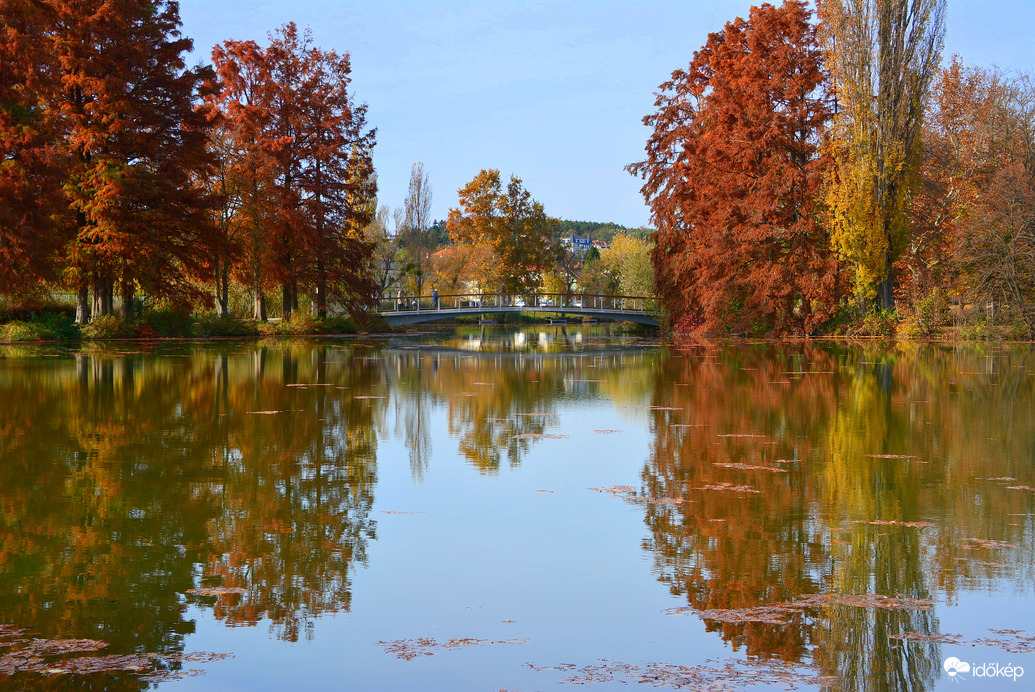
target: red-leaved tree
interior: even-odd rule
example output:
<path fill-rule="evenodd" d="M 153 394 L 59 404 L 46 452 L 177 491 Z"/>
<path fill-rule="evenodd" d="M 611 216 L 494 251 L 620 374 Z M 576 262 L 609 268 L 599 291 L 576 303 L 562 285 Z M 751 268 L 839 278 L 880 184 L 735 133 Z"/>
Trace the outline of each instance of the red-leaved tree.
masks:
<path fill-rule="evenodd" d="M 179 34 L 178 3 L 158 0 L 120 0 L 112 1 L 48 0 L 42 3 L 53 16 L 48 44 L 57 74 L 52 117 L 57 121 L 68 164 L 65 191 L 70 203 L 65 214 L 76 230 L 66 250 L 66 280 L 78 293 L 77 321 L 112 311 L 116 289 L 121 295 L 124 308 L 129 308 L 135 291 L 142 290 L 150 296 L 188 305 L 203 297 L 198 285 L 205 259 L 214 251 L 215 240 L 208 208 L 211 202 L 199 184 L 211 163 L 207 147 L 208 123 L 205 114 L 195 107 L 200 88 L 211 72 L 206 68 L 186 69 L 183 57 L 193 43 Z"/>
<path fill-rule="evenodd" d="M 658 110 L 643 121 L 654 130 L 647 143 L 645 160 L 628 167 L 646 181 L 642 188 L 656 226 L 653 254 L 656 291 L 677 331 L 740 333 L 810 333 L 835 312 L 839 291 L 838 264 L 816 209 L 825 161 L 820 152 L 821 137 L 832 113 L 832 99 L 825 86 L 821 52 L 805 1 L 788 0 L 781 6 L 752 7 L 748 20 L 738 18 L 710 36 L 705 46 L 695 53 L 687 69 L 674 71 L 671 80 L 661 85 L 656 104 Z"/>
<path fill-rule="evenodd" d="M 236 274 L 254 290 L 257 317 L 264 317 L 264 290 L 276 284 L 281 288 L 285 318 L 297 308 L 300 293 L 311 294 L 315 313 L 325 315 L 329 299 L 334 299 L 358 317 L 377 291 L 369 269 L 373 249 L 362 233 L 371 219 L 376 188 L 371 156 L 376 132 L 366 129 L 366 105 L 355 105 L 350 90 L 350 57 L 314 47 L 308 32 L 300 33 L 292 22 L 271 33 L 269 46 L 263 48 L 253 41 L 226 41 L 212 51 L 220 86 L 211 101 L 222 113 L 224 133 L 231 140 L 224 148 L 224 166 L 236 180 L 238 199 L 235 219 L 226 219 L 226 230 L 236 228 L 242 253 Z"/>

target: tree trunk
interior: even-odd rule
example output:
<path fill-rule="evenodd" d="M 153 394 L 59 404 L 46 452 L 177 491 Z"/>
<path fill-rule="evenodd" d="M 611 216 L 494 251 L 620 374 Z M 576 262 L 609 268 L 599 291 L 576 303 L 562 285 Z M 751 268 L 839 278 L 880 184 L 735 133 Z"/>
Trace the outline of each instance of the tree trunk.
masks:
<path fill-rule="evenodd" d="M 892 264 L 892 258 L 889 252 L 886 261 L 886 277 L 879 283 L 878 288 L 877 305 L 884 310 L 890 310 L 894 308 L 894 272 Z"/>
<path fill-rule="evenodd" d="M 282 285 L 282 318 L 285 322 L 290 319 L 292 312 L 293 304 L 293 300 L 291 288 L 289 281 L 285 281 Z"/>
<path fill-rule="evenodd" d="M 225 317 L 229 315 L 228 296 L 228 269 L 224 266 L 216 269 L 215 284 L 215 295 L 217 312 L 219 317 Z"/>
<path fill-rule="evenodd" d="M 261 289 L 256 288 L 254 295 L 254 301 L 253 318 L 265 323 L 267 319 L 265 297 Z"/>
<path fill-rule="evenodd" d="M 313 311 L 316 316 L 322 319 L 327 317 L 327 297 L 326 274 L 322 260 L 317 263 L 317 274 L 316 291 L 313 302 Z"/>
<path fill-rule="evenodd" d="M 88 289 L 84 287 L 78 289 L 76 299 L 76 315 L 75 322 L 81 325 L 89 323 L 91 315 Z"/>
<path fill-rule="evenodd" d="M 128 317 L 133 314 L 133 303 L 135 291 L 135 287 L 132 281 L 124 281 L 121 286 L 121 316 Z"/>

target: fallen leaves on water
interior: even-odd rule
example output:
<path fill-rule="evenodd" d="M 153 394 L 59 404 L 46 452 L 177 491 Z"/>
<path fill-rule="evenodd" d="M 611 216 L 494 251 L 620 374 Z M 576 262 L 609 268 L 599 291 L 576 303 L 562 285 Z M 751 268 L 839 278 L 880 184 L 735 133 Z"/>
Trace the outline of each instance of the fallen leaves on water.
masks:
<path fill-rule="evenodd" d="M 265 415 L 269 415 L 292 412 L 289 410 L 262 410 L 260 411 L 248 411 L 247 414 Z"/>
<path fill-rule="evenodd" d="M 867 454 L 863 457 L 885 459 L 912 459 L 917 457 L 914 455 L 890 454 Z"/>
<path fill-rule="evenodd" d="M 1035 491 L 1035 487 L 1024 485 L 1019 485 L 1015 486 L 1007 486 L 1008 489 L 1026 490 L 1031 491 Z"/>
<path fill-rule="evenodd" d="M 914 633 L 906 633 L 902 634 L 897 634 L 889 635 L 889 638 L 910 641 L 918 641 L 954 645 L 961 645 L 966 643 L 962 636 L 957 634 L 940 634 L 934 635 Z"/>
<path fill-rule="evenodd" d="M 514 436 L 510 439 L 564 439 L 568 437 L 567 435 L 550 434 L 540 433 L 523 433 Z"/>
<path fill-rule="evenodd" d="M 599 429 L 594 431 L 595 433 L 606 434 L 612 434 L 622 432 L 618 430 L 603 429 Z"/>
<path fill-rule="evenodd" d="M 470 646 L 509 644 L 521 644 L 528 643 L 528 639 L 490 640 L 467 638 L 458 638 L 440 642 L 431 638 L 416 638 L 405 640 L 381 641 L 377 642 L 384 648 L 385 652 L 405 660 L 411 660 L 419 656 L 430 656 L 443 651 L 451 651 Z"/>
<path fill-rule="evenodd" d="M 27 631 L 16 626 L 0 623 L 0 638 L 5 638 L 16 637 L 26 633 Z"/>
<path fill-rule="evenodd" d="M 29 647 L 35 655 L 51 655 L 97 651 L 108 647 L 108 642 L 88 639 L 34 639 Z"/>
<path fill-rule="evenodd" d="M 169 670 L 169 663 L 208 662 L 229 658 L 231 654 L 204 652 L 160 654 L 150 653 L 99 656 L 95 655 L 55 658 L 74 653 L 91 653 L 107 648 L 109 644 L 103 641 L 87 639 L 33 639 L 16 643 L 21 645 L 0 658 L 0 677 L 17 674 L 36 673 L 47 675 L 88 675 L 100 673 L 124 673 L 140 675 L 142 680 L 151 681 L 171 680 L 190 675 L 203 674 L 201 670 Z M 5 625 L 1 631 L 6 637 L 23 631 Z"/>
<path fill-rule="evenodd" d="M 739 433 L 732 433 L 728 434 L 719 434 L 718 437 L 727 438 L 765 438 L 766 436 L 761 434 Z"/>
<path fill-rule="evenodd" d="M 830 685 L 837 681 L 832 678 L 819 676 L 812 670 L 799 664 L 769 659 L 738 660 L 730 659 L 703 665 L 689 666 L 661 663 L 629 664 L 601 659 L 599 664 L 580 667 L 573 664 L 562 664 L 554 666 L 539 666 L 529 663 L 524 664 L 535 671 L 555 670 L 573 674 L 561 682 L 581 685 L 614 682 L 625 684 L 629 683 L 702 690 L 722 690 L 754 685 L 783 685 L 793 690 L 797 684 Z"/>
<path fill-rule="evenodd" d="M 210 596 L 237 595 L 242 595 L 247 594 L 247 589 L 239 587 L 228 587 L 217 586 L 213 587 L 201 587 L 189 589 L 185 592 L 193 595 Z"/>
<path fill-rule="evenodd" d="M 740 493 L 746 493 L 761 494 L 761 491 L 747 485 L 737 485 L 726 482 L 721 482 L 695 488 L 697 490 L 722 491 Z"/>
<path fill-rule="evenodd" d="M 989 477 L 987 478 L 983 477 L 979 477 L 974 479 L 976 480 L 999 481 L 1015 481 L 1018 479 L 1011 477 Z"/>
<path fill-rule="evenodd" d="M 542 489 L 538 489 L 536 492 L 543 493 L 547 493 L 552 494 L 555 492 L 551 490 Z"/>
<path fill-rule="evenodd" d="M 877 608 L 891 610 L 926 610 L 935 606 L 931 600 L 892 597 L 875 594 L 806 594 L 793 601 L 779 602 L 743 608 L 700 610 L 687 606 L 665 610 L 668 615 L 682 615 L 695 614 L 705 620 L 728 623 L 739 623 L 754 622 L 770 624 L 788 624 L 788 617 L 797 611 L 833 606 L 844 606 L 864 608 Z"/>
<path fill-rule="evenodd" d="M 875 525 L 882 526 L 898 526 L 914 528 L 923 528 L 935 526 L 936 524 L 928 522 L 916 521 L 917 522 L 886 520 L 853 520 L 846 523 L 857 524 Z"/>
<path fill-rule="evenodd" d="M 358 395 L 353 397 L 353 399 L 361 400 L 370 399 L 385 399 L 385 396 L 377 395 Z"/>
<path fill-rule="evenodd" d="M 386 514 L 401 515 L 409 515 L 424 514 L 427 512 L 415 511 L 402 511 L 382 510 L 382 512 Z"/>
<path fill-rule="evenodd" d="M 757 465 L 738 463 L 717 462 L 713 464 L 718 467 L 745 470 L 757 470 L 781 473 L 789 473 L 786 469 L 770 466 Z"/>
<path fill-rule="evenodd" d="M 636 488 L 626 485 L 617 485 L 600 488 L 593 487 L 588 489 L 593 491 L 600 492 L 623 497 L 635 497 L 637 492 Z"/>
<path fill-rule="evenodd" d="M 1004 541 L 986 539 L 972 538 L 963 538 L 964 542 L 968 544 L 966 547 L 979 547 L 1000 549 L 1005 548 L 1012 548 L 1016 546 Z"/>
<path fill-rule="evenodd" d="M 985 646 L 994 646 L 1002 649 L 1010 653 L 1027 654 L 1035 653 L 1035 636 L 1029 634 L 1023 630 L 991 629 L 989 631 L 995 634 L 1008 636 L 1012 639 L 988 638 L 979 639 L 974 643 Z"/>
<path fill-rule="evenodd" d="M 889 635 L 889 638 L 905 640 L 922 641 L 962 646 L 987 646 L 999 648 L 1009 653 L 1020 654 L 1030 654 L 1035 653 L 1035 637 L 1022 630 L 992 629 L 988 631 L 1001 636 L 996 638 L 984 637 L 974 640 L 964 639 L 961 635 L 951 634 L 932 635 L 912 633 Z"/>

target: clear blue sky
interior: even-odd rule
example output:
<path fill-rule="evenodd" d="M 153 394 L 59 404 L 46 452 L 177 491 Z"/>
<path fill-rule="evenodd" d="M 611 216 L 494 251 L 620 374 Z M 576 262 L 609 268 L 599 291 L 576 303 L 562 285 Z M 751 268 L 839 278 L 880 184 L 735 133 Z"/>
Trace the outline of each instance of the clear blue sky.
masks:
<path fill-rule="evenodd" d="M 374 162 L 379 176 L 379 204 L 402 207 L 412 163 L 423 161 L 434 193 L 433 218 L 443 218 L 457 202 L 457 191 L 483 167 L 517 175 L 551 216 L 637 226 L 649 223 L 649 213 L 639 193 L 639 181 L 623 171 L 623 166 L 641 158 L 648 131 L 640 120 L 652 110 L 655 90 L 677 68 L 685 66 L 709 34 L 757 3 L 743 0 L 688 0 L 600 2 L 592 0 L 446 2 L 427 0 L 352 1 L 332 0 L 180 0 L 184 34 L 196 41 L 193 62 L 209 62 L 211 46 L 228 38 L 266 43 L 266 33 L 290 21 L 312 29 L 315 45 L 351 54 L 355 95 L 369 106 L 368 122 L 379 130 Z M 950 0 L 945 54 L 959 53 L 967 64 L 1035 72 L 1031 39 L 1035 18 L 1035 1 Z"/>

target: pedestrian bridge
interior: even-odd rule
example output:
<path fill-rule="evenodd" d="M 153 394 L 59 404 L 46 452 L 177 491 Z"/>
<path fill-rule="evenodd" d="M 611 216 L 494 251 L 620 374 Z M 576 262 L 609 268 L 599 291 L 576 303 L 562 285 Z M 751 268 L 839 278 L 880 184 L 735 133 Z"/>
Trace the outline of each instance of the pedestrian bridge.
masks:
<path fill-rule="evenodd" d="M 410 296 L 399 296 L 380 300 L 379 311 L 391 327 L 449 319 L 461 316 L 515 313 L 535 313 L 565 317 L 591 318 L 634 322 L 647 325 L 660 326 L 655 311 L 655 300 L 644 297 L 541 293 L 526 294 L 470 294 Z"/>

